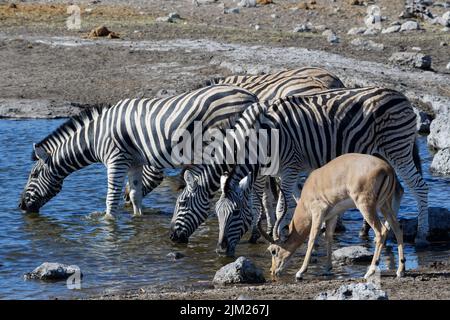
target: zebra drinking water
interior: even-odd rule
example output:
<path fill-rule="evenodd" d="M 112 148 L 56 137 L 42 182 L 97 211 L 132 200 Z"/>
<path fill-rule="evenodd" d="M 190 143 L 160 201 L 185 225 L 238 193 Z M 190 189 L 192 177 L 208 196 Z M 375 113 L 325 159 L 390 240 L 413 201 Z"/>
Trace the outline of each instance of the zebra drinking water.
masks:
<path fill-rule="evenodd" d="M 244 89 L 228 85 L 215 85 L 175 96 L 161 99 L 126 99 L 109 108 L 102 109 L 96 108 L 88 110 L 77 116 L 72 118 L 40 142 L 34 145 L 33 158 L 36 162 L 32 169 L 20 200 L 19 207 L 27 212 L 38 212 L 40 208 L 61 190 L 64 179 L 71 173 L 96 162 L 101 162 L 107 167 L 108 181 L 108 189 L 106 203 L 106 217 L 110 218 L 117 213 L 126 174 L 130 182 L 130 195 L 135 216 L 141 213 L 142 188 L 142 166 L 148 165 L 160 172 L 165 168 L 173 168 L 179 166 L 172 157 L 173 140 L 177 130 L 182 129 L 192 132 L 195 121 L 201 121 L 204 130 L 217 126 L 229 127 L 233 124 L 229 121 L 257 100 L 256 96 Z"/>
<path fill-rule="evenodd" d="M 274 237 L 283 240 L 285 235 L 285 228 L 289 222 L 296 204 L 292 194 L 299 172 L 308 172 L 323 165 L 340 155 L 351 152 L 380 155 L 392 165 L 413 193 L 419 203 L 419 241 L 423 241 L 428 228 L 427 213 L 427 187 L 419 172 L 420 162 L 415 145 L 416 132 L 415 128 L 416 117 L 410 104 L 405 96 L 395 91 L 381 88 L 360 88 L 358 89 L 337 89 L 313 95 L 282 98 L 272 104 L 265 102 L 256 103 L 244 112 L 233 128 L 237 135 L 250 129 L 267 128 L 279 130 L 279 148 L 269 153 L 278 152 L 280 159 L 280 170 L 276 175 L 281 178 L 280 192 L 277 207 L 277 221 L 274 231 Z M 220 229 L 218 247 L 218 252 L 232 255 L 239 240 L 246 231 L 252 218 L 249 201 L 251 187 L 258 185 L 260 164 L 245 164 L 226 166 L 220 165 L 212 165 L 200 166 L 187 170 L 184 175 L 187 185 L 176 203 L 188 208 L 198 216 L 209 206 L 211 188 L 220 185 L 220 176 L 229 171 L 228 178 L 222 180 L 222 194 L 216 206 Z M 236 141 L 244 141 L 242 136 Z M 253 203 L 255 207 L 261 204 Z"/>

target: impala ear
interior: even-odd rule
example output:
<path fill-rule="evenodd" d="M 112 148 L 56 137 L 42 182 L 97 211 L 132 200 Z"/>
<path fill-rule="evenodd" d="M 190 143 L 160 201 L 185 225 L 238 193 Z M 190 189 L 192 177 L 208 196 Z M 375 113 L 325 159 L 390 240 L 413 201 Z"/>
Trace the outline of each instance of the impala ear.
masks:
<path fill-rule="evenodd" d="M 46 162 L 49 158 L 50 157 L 49 155 L 42 147 L 35 144 L 33 144 L 34 153 L 37 159 L 41 160 L 44 162 Z"/>
<path fill-rule="evenodd" d="M 196 185 L 196 180 L 193 174 L 188 170 L 187 169 L 184 173 L 184 179 L 186 183 L 186 186 L 191 189 L 194 189 Z"/>

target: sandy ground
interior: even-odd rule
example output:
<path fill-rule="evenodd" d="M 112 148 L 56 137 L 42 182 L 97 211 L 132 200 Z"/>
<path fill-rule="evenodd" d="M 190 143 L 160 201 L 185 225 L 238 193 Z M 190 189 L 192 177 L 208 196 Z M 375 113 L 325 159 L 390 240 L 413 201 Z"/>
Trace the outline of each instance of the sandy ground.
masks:
<path fill-rule="evenodd" d="M 443 32 L 441 28 L 421 22 L 423 30 L 406 33 L 362 37 L 385 45 L 382 52 L 358 48 L 349 43 L 358 37 L 345 34 L 352 26 L 363 26 L 367 7 L 350 5 L 345 1 L 318 1 L 307 9 L 296 9 L 301 1 L 287 1 L 250 8 L 241 8 L 239 14 L 224 14 L 222 9 L 237 6 L 232 0 L 194 7 L 190 1 L 161 0 L 124 2 L 115 0 L 106 2 L 78 1 L 81 11 L 81 30 L 67 30 L 67 5 L 48 0 L 38 4 L 33 1 L 19 2 L 14 9 L 9 2 L 0 5 L 0 67 L 2 71 L 0 86 L 0 117 L 57 117 L 75 114 L 83 108 L 97 104 L 113 104 L 125 97 L 151 97 L 179 93 L 198 87 L 205 80 L 215 76 L 236 73 L 258 73 L 309 65 L 326 67 L 340 76 L 348 86 L 377 85 L 392 87 L 405 93 L 423 109 L 433 112 L 450 104 L 450 73 L 445 68 L 450 59 L 450 42 L 450 32 Z M 434 72 L 396 69 L 388 64 L 389 56 L 396 51 L 410 51 L 415 47 L 421 47 L 421 52 L 432 55 Z M 292 33 L 296 25 L 309 22 L 314 26 L 324 25 L 336 32 L 341 39 L 340 44 L 330 44 L 320 32 Z M 375 1 L 387 18 L 384 27 L 396 20 L 402 8 L 397 1 Z M 103 24 L 119 35 L 121 39 L 88 39 L 90 29 Z M 171 12 L 178 12 L 181 18 L 173 23 L 156 22 L 156 18 Z M 432 7 L 434 14 L 440 14 L 447 9 Z"/>
<path fill-rule="evenodd" d="M 296 299 L 294 300 L 314 299 L 322 292 L 336 289 L 345 284 L 366 281 L 362 279 L 329 280 L 317 279 L 312 279 L 299 282 L 286 283 L 268 282 L 262 285 L 253 286 L 245 285 L 221 287 L 216 287 L 211 283 L 202 283 L 195 286 L 174 288 L 154 287 L 145 287 L 130 291 L 114 294 L 94 296 L 90 299 L 104 299 L 108 300 L 121 299 L 140 299 L 151 300 L 158 299 L 231 300 L 240 299 L 257 300 Z M 398 279 L 392 274 L 382 273 L 381 280 L 381 289 L 386 292 L 389 300 L 422 300 L 439 299 L 446 300 L 450 299 L 450 269 L 446 266 L 437 266 L 407 272 L 404 278 Z"/>

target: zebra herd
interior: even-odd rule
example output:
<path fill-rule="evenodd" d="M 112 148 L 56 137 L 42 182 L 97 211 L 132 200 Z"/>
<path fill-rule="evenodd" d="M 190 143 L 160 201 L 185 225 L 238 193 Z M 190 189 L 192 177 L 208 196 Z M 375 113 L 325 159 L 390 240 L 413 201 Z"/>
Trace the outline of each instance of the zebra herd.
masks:
<path fill-rule="evenodd" d="M 251 226 L 255 230 L 263 213 L 267 215 L 267 232 L 275 239 L 283 241 L 296 204 L 295 195 L 300 174 L 306 174 L 345 153 L 357 153 L 377 155 L 388 161 L 411 191 L 418 202 L 419 216 L 418 244 L 425 244 L 428 228 L 427 187 L 421 175 L 421 168 L 416 145 L 416 116 L 407 98 L 399 92 L 379 87 L 347 88 L 336 76 L 321 68 L 308 67 L 259 76 L 232 76 L 213 80 L 205 86 L 196 90 L 171 97 L 155 99 L 126 99 L 109 108 L 93 108 L 73 117 L 33 147 L 34 163 L 18 207 L 27 212 L 36 212 L 61 190 L 64 179 L 71 173 L 96 162 L 101 162 L 107 167 L 108 183 L 105 218 L 113 218 L 118 212 L 126 178 L 128 177 L 128 197 L 135 215 L 141 215 L 142 198 L 160 184 L 164 177 L 163 169 L 184 167 L 182 173 L 185 185 L 177 199 L 171 225 L 170 238 L 176 242 L 187 242 L 189 237 L 208 217 L 213 199 L 217 192 L 221 193 L 215 207 L 219 222 L 218 253 L 232 255 L 238 242 Z M 209 162 L 184 165 L 172 156 L 181 141 L 192 150 L 208 148 L 201 137 L 211 130 L 234 133 L 236 150 L 226 143 L 214 151 L 214 155 L 243 152 L 244 162 Z M 250 161 L 254 152 L 246 135 L 249 131 L 261 129 L 277 131 L 277 144 L 270 143 L 272 138 L 258 135 L 257 139 L 267 139 L 268 154 L 277 155 L 278 161 L 277 169 L 270 175 L 278 178 L 275 215 L 268 200 L 273 192 L 273 180 L 263 173 L 269 164 L 258 161 Z M 190 134 L 189 138 L 177 136 L 180 131 Z M 202 124 L 201 131 L 195 130 L 198 122 Z"/>

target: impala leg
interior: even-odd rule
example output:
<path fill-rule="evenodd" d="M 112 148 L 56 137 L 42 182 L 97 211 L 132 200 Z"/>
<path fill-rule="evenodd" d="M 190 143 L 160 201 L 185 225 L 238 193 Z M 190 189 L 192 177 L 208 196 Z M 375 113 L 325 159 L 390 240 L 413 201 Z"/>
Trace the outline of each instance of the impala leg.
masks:
<path fill-rule="evenodd" d="M 339 215 L 335 215 L 335 216 L 326 221 L 326 234 L 325 234 L 327 246 L 326 248 L 327 250 L 327 260 L 325 269 L 325 273 L 327 274 L 331 273 L 332 267 L 332 247 L 334 231 L 336 226 Z"/>
<path fill-rule="evenodd" d="M 405 260 L 404 252 L 403 233 L 399 223 L 396 217 L 396 213 L 389 209 L 382 207 L 381 210 L 384 216 L 388 222 L 392 229 L 395 235 L 397 242 L 399 263 L 398 268 L 396 273 L 397 277 L 404 277 L 406 258 Z"/>
<path fill-rule="evenodd" d="M 387 230 L 382 224 L 377 215 L 376 209 L 376 205 L 374 204 L 372 205 L 359 205 L 358 208 L 367 222 L 374 231 L 375 235 L 375 249 L 371 264 L 367 272 L 364 277 L 366 279 L 375 273 L 376 269 L 379 264 L 379 260 L 384 241 L 383 237 L 387 236 Z"/>
<path fill-rule="evenodd" d="M 322 221 L 320 213 L 318 214 L 314 214 L 313 212 L 312 217 L 312 223 L 309 237 L 307 250 L 305 256 L 303 263 L 300 269 L 296 274 L 296 278 L 297 280 L 301 280 L 303 276 L 303 275 L 307 270 L 310 260 L 315 241 L 317 237 L 320 232 Z"/>
<path fill-rule="evenodd" d="M 143 170 L 142 165 L 138 167 L 134 167 L 129 169 L 128 173 L 129 185 L 130 190 L 129 191 L 129 195 L 131 202 L 133 206 L 133 212 L 134 216 L 142 215 L 142 201 L 143 195 L 142 190 L 142 176 Z"/>

